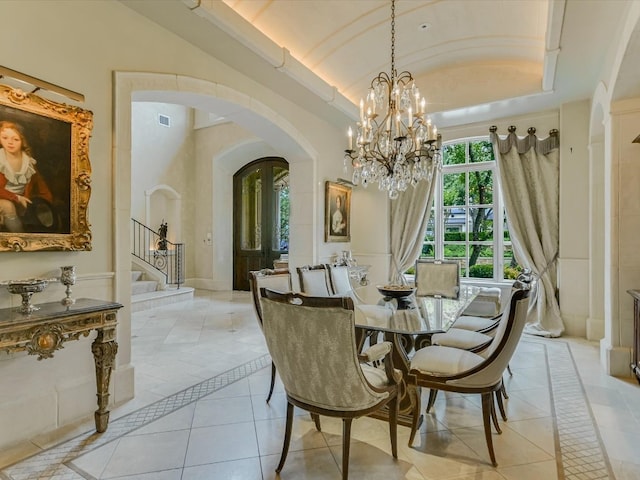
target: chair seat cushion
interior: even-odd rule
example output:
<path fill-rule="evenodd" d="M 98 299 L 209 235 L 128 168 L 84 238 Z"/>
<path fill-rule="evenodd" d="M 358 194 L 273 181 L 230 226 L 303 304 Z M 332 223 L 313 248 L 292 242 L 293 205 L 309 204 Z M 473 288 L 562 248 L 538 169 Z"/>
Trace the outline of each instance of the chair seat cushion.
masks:
<path fill-rule="evenodd" d="M 443 346 L 430 346 L 418 350 L 413 357 L 411 361 L 411 369 L 416 369 L 424 373 L 452 375 L 468 370 L 478 365 L 484 361 L 483 357 L 474 353 L 464 350 L 456 348 Z"/>
<path fill-rule="evenodd" d="M 365 377 L 368 382 L 373 386 L 377 388 L 384 388 L 389 386 L 389 381 L 384 369 L 385 368 L 378 368 L 365 364 L 361 364 L 362 370 Z M 402 373 L 400 370 L 394 369 L 394 376 L 398 382 L 402 377 Z"/>
<path fill-rule="evenodd" d="M 388 327 L 389 325 L 390 319 L 394 313 L 392 309 L 377 305 L 355 305 L 355 323 L 359 325 L 365 325 L 381 327 Z"/>
<path fill-rule="evenodd" d="M 472 349 L 489 343 L 493 337 L 485 334 L 469 330 L 455 328 L 451 328 L 445 333 L 434 334 L 432 337 L 432 344 L 435 345 L 445 346 L 463 349 Z"/>
<path fill-rule="evenodd" d="M 482 330 L 490 327 L 495 324 L 497 320 L 491 318 L 487 318 L 475 316 L 462 315 L 454 322 L 453 327 L 459 329 L 467 330 L 476 331 Z"/>

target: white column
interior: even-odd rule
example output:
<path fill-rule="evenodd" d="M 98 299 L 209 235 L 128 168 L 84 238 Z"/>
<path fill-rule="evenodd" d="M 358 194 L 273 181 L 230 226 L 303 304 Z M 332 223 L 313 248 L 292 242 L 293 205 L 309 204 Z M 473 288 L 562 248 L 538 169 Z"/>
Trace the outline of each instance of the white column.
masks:
<path fill-rule="evenodd" d="M 604 273 L 604 244 L 605 240 L 604 213 L 605 204 L 604 191 L 605 162 L 604 157 L 604 140 L 601 135 L 596 138 L 592 138 L 589 147 L 589 315 L 586 326 L 586 336 L 588 340 L 600 340 L 605 336 L 604 294 L 605 290 Z"/>

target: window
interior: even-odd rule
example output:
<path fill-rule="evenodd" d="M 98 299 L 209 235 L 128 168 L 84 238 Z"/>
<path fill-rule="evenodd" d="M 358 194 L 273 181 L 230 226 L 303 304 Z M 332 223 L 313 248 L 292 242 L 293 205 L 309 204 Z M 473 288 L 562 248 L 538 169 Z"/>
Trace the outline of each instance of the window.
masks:
<path fill-rule="evenodd" d="M 484 279 L 496 281 L 515 278 L 520 270 L 515 261 L 497 179 L 496 164 L 492 146 L 489 140 L 485 137 L 464 140 L 445 144 L 442 149 L 443 167 L 435 189 L 434 202 L 423 245 L 421 258 L 438 258 L 460 261 L 461 276 L 471 279 Z"/>

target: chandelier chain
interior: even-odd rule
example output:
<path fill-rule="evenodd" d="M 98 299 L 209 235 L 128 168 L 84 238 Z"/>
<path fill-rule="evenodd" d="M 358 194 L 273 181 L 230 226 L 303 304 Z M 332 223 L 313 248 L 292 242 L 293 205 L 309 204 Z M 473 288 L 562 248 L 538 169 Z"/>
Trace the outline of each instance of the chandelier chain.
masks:
<path fill-rule="evenodd" d="M 395 83 L 397 73 L 395 67 L 395 0 L 392 0 L 391 11 L 391 75 L 392 79 Z"/>
<path fill-rule="evenodd" d="M 404 71 L 398 76 L 395 63 L 395 0 L 391 0 L 391 73 L 381 72 L 372 80 L 366 99 L 360 100 L 360 113 L 355 132 L 349 126 L 348 135 L 348 148 L 345 152 L 344 160 L 345 174 L 349 161 L 353 169 L 352 183 L 366 187 L 369 183 L 377 183 L 380 190 L 387 191 L 390 199 L 394 199 L 409 186 L 415 186 L 422 180 L 431 181 L 441 162 L 440 154 L 441 138 L 431 120 L 426 114 L 426 100 L 421 95 L 410 72 Z"/>

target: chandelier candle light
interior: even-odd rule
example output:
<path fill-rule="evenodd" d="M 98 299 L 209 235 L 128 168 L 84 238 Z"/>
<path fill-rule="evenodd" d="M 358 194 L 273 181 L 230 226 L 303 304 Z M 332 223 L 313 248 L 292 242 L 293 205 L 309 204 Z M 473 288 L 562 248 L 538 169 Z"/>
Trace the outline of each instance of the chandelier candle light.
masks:
<path fill-rule="evenodd" d="M 429 118 L 425 119 L 426 101 L 415 84 L 411 73 L 404 71 L 398 75 L 395 66 L 395 0 L 391 1 L 391 75 L 381 71 L 372 81 L 366 100 L 360 100 L 360 113 L 356 131 L 356 148 L 353 147 L 353 130 L 349 126 L 348 133 L 348 148 L 345 152 L 345 169 L 349 160 L 353 168 L 352 182 L 366 187 L 370 182 L 377 182 L 380 190 L 387 190 L 390 199 L 396 199 L 399 193 L 406 190 L 409 185 L 415 186 L 420 180 L 431 180 L 435 167 L 440 168 L 441 137 Z"/>

